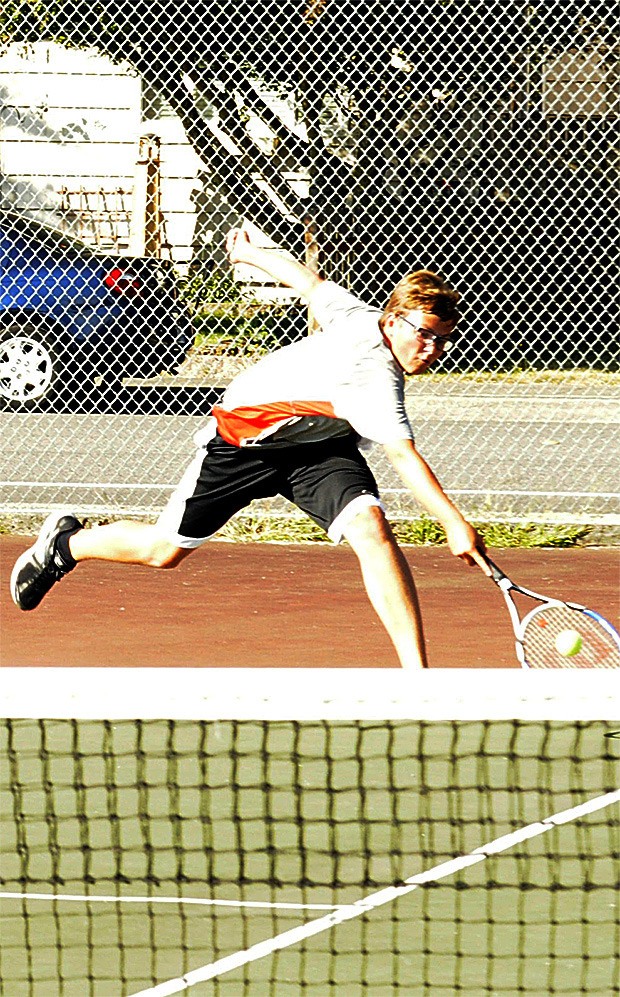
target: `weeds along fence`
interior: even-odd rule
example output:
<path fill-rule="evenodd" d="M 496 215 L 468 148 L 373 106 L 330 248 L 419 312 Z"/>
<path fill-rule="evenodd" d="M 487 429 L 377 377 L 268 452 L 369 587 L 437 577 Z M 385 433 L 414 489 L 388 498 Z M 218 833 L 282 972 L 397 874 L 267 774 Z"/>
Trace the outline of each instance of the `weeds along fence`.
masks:
<path fill-rule="evenodd" d="M 66 5 L 7 3 L 0 14 L 0 261 L 0 416 L 3 440 L 0 510 L 29 512 L 68 502 L 85 512 L 154 514 L 192 455 L 192 437 L 230 377 L 267 351 L 312 333 L 307 314 L 287 290 L 265 283 L 257 271 L 227 265 L 223 242 L 230 227 L 244 224 L 265 245 L 287 251 L 379 307 L 398 278 L 420 266 L 440 271 L 462 294 L 464 313 L 458 345 L 433 373 L 410 381 L 407 396 L 419 446 L 464 510 L 481 518 L 617 522 L 618 406 L 617 274 L 613 247 L 618 185 L 618 51 L 613 12 L 608 3 L 408 3 L 171 3 L 117 2 L 80 6 L 77 18 Z M 392 515 L 406 518 L 418 512 L 379 452 L 370 456 Z"/>

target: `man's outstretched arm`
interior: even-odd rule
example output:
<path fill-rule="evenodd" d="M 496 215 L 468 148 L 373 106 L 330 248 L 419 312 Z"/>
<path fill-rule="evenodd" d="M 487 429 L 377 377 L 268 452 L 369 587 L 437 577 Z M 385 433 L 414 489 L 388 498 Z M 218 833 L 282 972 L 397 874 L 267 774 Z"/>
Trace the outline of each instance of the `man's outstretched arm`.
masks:
<path fill-rule="evenodd" d="M 234 229 L 228 234 L 226 246 L 231 264 L 245 264 L 260 269 L 277 282 L 293 289 L 303 298 L 308 301 L 316 287 L 323 282 L 321 278 L 302 263 L 276 250 L 263 248 L 253 244 L 244 229 Z"/>
<path fill-rule="evenodd" d="M 385 451 L 403 481 L 426 511 L 440 522 L 445 529 L 448 544 L 452 553 L 470 564 L 477 564 L 485 574 L 490 575 L 490 569 L 484 556 L 485 546 L 482 538 L 449 499 L 430 467 L 416 449 L 412 440 L 404 440 L 395 444 L 385 445 Z"/>

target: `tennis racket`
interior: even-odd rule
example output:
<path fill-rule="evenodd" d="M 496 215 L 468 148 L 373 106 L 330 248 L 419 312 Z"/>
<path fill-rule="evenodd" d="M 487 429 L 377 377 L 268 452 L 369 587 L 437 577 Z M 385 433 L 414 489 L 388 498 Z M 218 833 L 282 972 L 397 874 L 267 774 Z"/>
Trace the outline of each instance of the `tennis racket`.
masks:
<path fill-rule="evenodd" d="M 502 591 L 511 619 L 515 635 L 516 655 L 522 667 L 530 669 L 569 668 L 578 669 L 587 668 L 620 669 L 620 635 L 608 621 L 595 611 L 574 603 L 546 597 L 514 583 L 487 557 L 493 580 Z M 560 653 L 556 647 L 556 639 L 566 630 L 577 631 L 582 640 L 580 651 L 569 656 Z M 512 593 L 517 593 L 539 603 L 521 617 Z"/>

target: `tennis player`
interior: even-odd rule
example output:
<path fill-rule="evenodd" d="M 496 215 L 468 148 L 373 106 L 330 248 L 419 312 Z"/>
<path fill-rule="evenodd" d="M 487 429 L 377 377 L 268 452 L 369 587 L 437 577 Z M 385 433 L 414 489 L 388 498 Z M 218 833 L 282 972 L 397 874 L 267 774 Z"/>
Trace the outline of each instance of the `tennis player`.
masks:
<path fill-rule="evenodd" d="M 357 555 L 368 595 L 391 639 L 404 669 L 428 667 L 421 616 L 413 576 L 388 523 L 375 480 L 360 449 L 366 441 L 382 445 L 396 470 L 421 506 L 444 526 L 451 553 L 488 573 L 483 540 L 450 500 L 415 445 L 404 402 L 404 375 L 422 375 L 452 343 L 458 316 L 458 294 L 432 272 L 422 270 L 406 276 L 394 289 L 384 310 L 373 309 L 336 284 L 323 279 L 290 256 L 254 245 L 245 231 L 237 229 L 228 234 L 227 246 L 230 262 L 259 268 L 276 282 L 292 288 L 307 303 L 322 332 L 273 352 L 236 377 L 196 438 L 198 451 L 155 525 L 126 521 L 85 529 L 72 511 L 50 514 L 35 544 L 17 559 L 11 578 L 12 599 L 23 611 L 35 609 L 49 590 L 81 561 L 94 559 L 172 569 L 253 500 L 277 495 L 286 497 L 323 527 L 334 543 L 346 539 Z"/>

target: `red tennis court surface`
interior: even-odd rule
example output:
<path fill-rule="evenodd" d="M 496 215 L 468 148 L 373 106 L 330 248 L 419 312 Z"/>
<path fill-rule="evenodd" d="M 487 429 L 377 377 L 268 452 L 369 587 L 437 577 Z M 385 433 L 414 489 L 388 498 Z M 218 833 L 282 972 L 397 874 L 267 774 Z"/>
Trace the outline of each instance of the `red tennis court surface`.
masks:
<path fill-rule="evenodd" d="M 14 560 L 32 541 L 22 537 L 0 537 L 2 635 L 0 659 L 4 666 L 299 667 L 399 667 L 391 645 L 366 598 L 354 553 L 344 546 L 208 543 L 172 571 L 91 562 L 80 566 L 57 586 L 37 610 L 26 614 L 12 605 L 7 584 Z M 515 667 L 512 631 L 501 593 L 477 568 L 470 568 L 453 558 L 445 548 L 405 548 L 418 586 L 432 667 Z M 513 579 L 538 591 L 590 605 L 616 624 L 620 601 L 620 550 L 578 548 L 563 550 L 504 550 L 491 555 Z"/>

